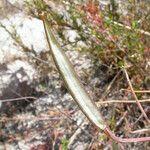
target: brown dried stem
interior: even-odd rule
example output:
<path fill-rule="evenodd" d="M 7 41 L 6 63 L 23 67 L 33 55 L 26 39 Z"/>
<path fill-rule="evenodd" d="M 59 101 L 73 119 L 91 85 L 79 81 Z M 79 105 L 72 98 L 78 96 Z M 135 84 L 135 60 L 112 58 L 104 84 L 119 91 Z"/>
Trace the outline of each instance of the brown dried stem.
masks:
<path fill-rule="evenodd" d="M 137 104 L 143 115 L 149 124 L 150 122 L 150 121 L 142 106 L 139 101 L 135 93 L 130 80 L 126 69 L 124 68 L 123 70 L 125 74 L 126 78 L 130 88 L 133 95 Z"/>
<path fill-rule="evenodd" d="M 122 103 L 127 103 L 125 104 L 130 103 L 138 103 L 134 100 L 114 100 L 100 101 L 103 99 L 100 99 L 98 103 L 97 101 L 96 104 L 99 108 L 100 105 L 109 104 Z M 139 100 L 140 103 L 150 102 L 150 99 L 142 99 L 144 100 Z"/>
<path fill-rule="evenodd" d="M 106 135 L 113 139 L 114 141 L 122 143 L 126 143 L 139 142 L 143 142 L 150 141 L 150 137 L 146 137 L 136 138 L 123 138 L 117 137 L 107 126 L 104 131 Z"/>
<path fill-rule="evenodd" d="M 134 100 L 123 100 L 125 99 L 119 100 L 112 100 L 102 101 L 102 99 L 100 99 L 97 103 L 96 101 L 96 105 L 99 107 L 101 106 L 99 105 L 109 104 L 122 103 L 126 103 L 124 104 L 129 103 L 136 103 L 136 101 Z M 37 98 L 32 96 L 28 96 L 26 97 L 22 97 L 10 99 L 4 99 L 0 100 L 0 102 L 4 103 L 7 102 L 11 102 L 25 100 L 29 99 L 36 100 L 37 100 Z M 142 99 L 138 101 L 141 103 L 149 103 L 150 101 L 150 99 L 143 99 L 142 101 Z"/>
<path fill-rule="evenodd" d="M 0 100 L 0 102 L 4 102 L 2 103 L 6 102 L 10 102 L 24 100 L 31 99 L 36 100 L 37 98 L 36 97 L 28 96 L 26 97 L 22 97 L 10 99 L 4 99 Z"/>
<path fill-rule="evenodd" d="M 150 90 L 134 90 L 135 93 L 150 93 Z M 120 89 L 122 90 L 131 92 L 131 90 L 127 89 Z"/>

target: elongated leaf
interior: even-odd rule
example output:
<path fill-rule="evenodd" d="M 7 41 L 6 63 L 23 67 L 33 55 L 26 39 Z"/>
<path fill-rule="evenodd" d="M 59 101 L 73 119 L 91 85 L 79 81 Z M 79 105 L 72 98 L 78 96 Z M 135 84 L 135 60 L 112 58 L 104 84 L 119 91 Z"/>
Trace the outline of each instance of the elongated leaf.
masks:
<path fill-rule="evenodd" d="M 92 101 L 84 89 L 76 73 L 73 68 L 72 64 L 71 63 L 65 54 L 65 53 L 61 48 L 55 38 L 53 34 L 50 26 L 47 20 L 45 19 L 43 19 L 43 21 L 47 38 L 52 55 L 58 70 L 60 73 L 70 93 L 76 102 L 79 106 L 82 111 L 87 117 L 90 121 L 91 121 L 99 128 L 103 130 L 104 130 L 106 126 L 96 106 Z"/>

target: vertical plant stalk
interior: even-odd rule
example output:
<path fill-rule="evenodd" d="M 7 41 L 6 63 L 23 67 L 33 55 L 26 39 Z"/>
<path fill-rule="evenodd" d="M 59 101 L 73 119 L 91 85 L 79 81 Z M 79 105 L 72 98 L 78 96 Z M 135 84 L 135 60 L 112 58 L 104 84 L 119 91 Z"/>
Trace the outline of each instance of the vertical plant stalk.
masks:
<path fill-rule="evenodd" d="M 65 83 L 67 88 L 74 99 L 76 103 L 77 103 L 81 110 L 90 121 L 97 127 L 103 131 L 104 131 L 104 133 L 117 142 L 122 142 L 126 143 L 131 142 L 137 142 L 150 141 L 150 137 L 136 138 L 125 138 L 123 139 L 119 137 L 115 136 L 115 135 L 109 128 L 106 123 L 103 119 L 102 116 L 99 111 L 95 104 L 90 98 L 87 93 L 84 89 L 82 84 L 73 68 L 72 64 L 71 63 L 64 52 L 59 45 L 52 32 L 51 27 L 46 18 L 42 15 L 40 17 L 43 21 L 45 31 L 51 54 L 52 54 L 53 59 L 58 70 Z"/>

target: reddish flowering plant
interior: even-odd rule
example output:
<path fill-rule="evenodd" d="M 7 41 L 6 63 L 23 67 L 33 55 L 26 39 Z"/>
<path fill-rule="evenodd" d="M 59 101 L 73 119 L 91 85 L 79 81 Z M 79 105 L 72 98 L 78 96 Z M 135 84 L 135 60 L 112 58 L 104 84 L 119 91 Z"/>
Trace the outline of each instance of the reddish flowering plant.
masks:
<path fill-rule="evenodd" d="M 95 26 L 96 25 L 100 27 L 102 27 L 103 21 L 102 17 L 100 13 L 100 10 L 98 9 L 98 5 L 97 7 L 93 2 L 89 2 L 83 6 L 83 10 L 87 12 L 88 14 L 87 13 L 87 18 L 88 20 L 93 22 Z"/>

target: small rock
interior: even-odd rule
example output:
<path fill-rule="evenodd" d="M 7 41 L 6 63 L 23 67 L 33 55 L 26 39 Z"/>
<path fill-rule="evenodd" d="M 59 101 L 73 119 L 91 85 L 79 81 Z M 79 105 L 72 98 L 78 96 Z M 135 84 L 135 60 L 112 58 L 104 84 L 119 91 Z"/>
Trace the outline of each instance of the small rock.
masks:
<path fill-rule="evenodd" d="M 76 31 L 72 30 L 64 30 L 63 33 L 65 37 L 66 40 L 70 40 L 68 41 L 72 43 L 76 42 L 76 39 L 81 37 L 79 35 Z"/>
<path fill-rule="evenodd" d="M 0 143 L 0 150 L 4 150 L 5 148 L 6 147 L 2 144 L 4 143 Z"/>

